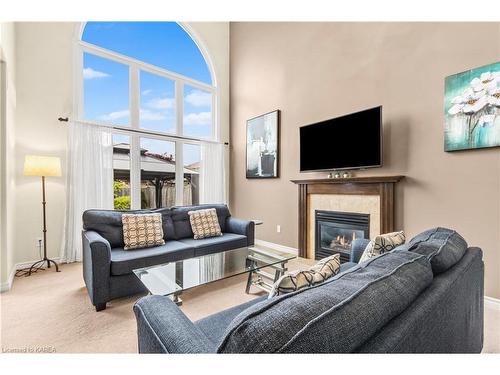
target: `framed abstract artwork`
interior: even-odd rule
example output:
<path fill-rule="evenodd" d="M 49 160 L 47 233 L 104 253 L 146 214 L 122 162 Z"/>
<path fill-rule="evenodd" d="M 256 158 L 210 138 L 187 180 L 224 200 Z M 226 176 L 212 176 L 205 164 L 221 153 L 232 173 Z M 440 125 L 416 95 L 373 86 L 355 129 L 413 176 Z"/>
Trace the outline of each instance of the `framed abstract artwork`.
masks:
<path fill-rule="evenodd" d="M 247 136 L 246 149 L 246 178 L 279 178 L 279 139 L 280 117 L 280 111 L 276 110 L 271 112 L 258 116 L 247 121 L 247 127 L 246 132 Z"/>
<path fill-rule="evenodd" d="M 445 151 L 451 151 L 486 148 L 500 146 L 500 62 L 494 63 L 449 76 L 445 78 L 444 113 L 445 118 L 444 147 Z"/>

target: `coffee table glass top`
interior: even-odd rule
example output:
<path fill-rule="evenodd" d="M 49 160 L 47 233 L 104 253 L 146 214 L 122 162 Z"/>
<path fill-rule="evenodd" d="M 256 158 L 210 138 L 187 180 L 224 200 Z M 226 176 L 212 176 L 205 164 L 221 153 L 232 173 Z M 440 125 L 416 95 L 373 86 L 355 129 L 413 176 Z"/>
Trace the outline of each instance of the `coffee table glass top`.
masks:
<path fill-rule="evenodd" d="M 290 260 L 296 258 L 294 254 L 275 250 L 261 246 L 251 246 L 203 256 L 132 270 L 135 274 L 147 288 L 151 294 L 166 296 L 177 294 L 190 288 L 268 267 L 284 264 Z"/>

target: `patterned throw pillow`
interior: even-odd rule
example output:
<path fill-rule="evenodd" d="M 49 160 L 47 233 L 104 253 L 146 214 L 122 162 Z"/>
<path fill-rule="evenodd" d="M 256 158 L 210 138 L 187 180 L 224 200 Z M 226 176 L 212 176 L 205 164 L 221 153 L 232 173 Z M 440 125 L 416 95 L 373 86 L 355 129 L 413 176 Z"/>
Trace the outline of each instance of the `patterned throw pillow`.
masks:
<path fill-rule="evenodd" d="M 334 255 L 321 259 L 320 261 L 310 268 L 310 271 L 313 272 L 314 277 L 313 284 L 316 284 L 322 282 L 335 275 L 339 273 L 340 267 L 340 254 L 334 254 Z"/>
<path fill-rule="evenodd" d="M 398 231 L 400 232 L 395 232 L 384 234 L 379 235 L 369 242 L 362 255 L 359 262 L 361 262 L 384 253 L 389 252 L 393 250 L 397 247 L 405 243 L 405 235 L 403 231 Z"/>
<path fill-rule="evenodd" d="M 289 293 L 323 282 L 329 278 L 339 273 L 340 267 L 340 254 L 336 254 L 329 257 L 322 259 L 308 270 L 302 270 L 287 272 L 275 282 L 269 294 L 269 298 L 279 295 Z"/>
<path fill-rule="evenodd" d="M 162 216 L 159 212 L 154 214 L 123 214 L 122 218 L 124 241 L 124 250 L 136 249 L 149 247 L 166 244 L 163 238 L 162 220 Z"/>
<path fill-rule="evenodd" d="M 205 238 L 218 236 L 222 236 L 222 234 L 217 215 L 215 207 L 210 209 L 205 209 L 193 211 L 189 211 L 188 213 L 190 220 L 192 230 L 194 235 L 194 239 L 201 239 Z"/>

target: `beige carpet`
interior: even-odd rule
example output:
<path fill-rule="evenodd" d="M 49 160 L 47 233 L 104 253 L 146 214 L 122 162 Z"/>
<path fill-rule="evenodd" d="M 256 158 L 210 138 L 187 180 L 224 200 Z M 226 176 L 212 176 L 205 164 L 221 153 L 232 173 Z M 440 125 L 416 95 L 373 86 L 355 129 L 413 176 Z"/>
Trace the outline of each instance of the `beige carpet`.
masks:
<path fill-rule="evenodd" d="M 28 277 L 15 278 L 12 289 L 0 294 L 1 316 L 1 345 L 4 350 L 24 350 L 44 348 L 48 351 L 79 353 L 89 352 L 96 353 L 137 353 L 136 321 L 132 310 L 133 303 L 143 295 L 138 295 L 109 302 L 106 310 L 97 313 L 90 301 L 83 281 L 81 264 L 62 264 L 60 273 L 45 270 Z M 190 319 L 196 320 L 222 310 L 250 300 L 260 295 L 257 289 L 250 295 L 245 294 L 246 275 L 242 275 L 189 290 L 182 295 L 183 302 L 182 309 Z M 289 269 L 294 269 L 302 264 L 310 264 L 309 260 L 303 259 L 301 263 L 297 259 L 289 263 Z"/>
<path fill-rule="evenodd" d="M 134 296 L 109 302 L 106 310 L 96 313 L 90 302 L 83 282 L 81 264 L 61 265 L 62 272 L 44 271 L 27 278 L 16 278 L 11 291 L 0 294 L 1 316 L 1 340 L 2 352 L 38 350 L 79 353 L 87 352 L 100 353 L 137 353 L 136 323 L 132 309 L 133 303 L 142 296 Z M 182 309 L 190 319 L 195 320 L 254 298 L 259 294 L 248 295 L 244 293 L 246 277 L 243 275 L 193 289 L 184 293 Z M 485 316 L 485 335 L 484 352 L 493 352 L 500 353 L 500 310 L 486 309 Z M 290 270 L 311 262 L 301 259 L 290 262 Z"/>

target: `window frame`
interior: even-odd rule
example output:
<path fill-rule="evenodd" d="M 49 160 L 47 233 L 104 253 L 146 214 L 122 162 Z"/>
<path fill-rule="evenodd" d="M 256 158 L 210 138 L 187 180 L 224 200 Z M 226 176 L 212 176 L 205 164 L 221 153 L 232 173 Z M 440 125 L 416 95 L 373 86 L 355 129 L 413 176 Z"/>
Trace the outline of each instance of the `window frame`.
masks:
<path fill-rule="evenodd" d="M 78 31 L 74 50 L 75 70 L 74 112 L 79 122 L 113 128 L 112 133 L 130 136 L 130 181 L 131 209 L 141 209 L 141 179 L 140 138 L 147 138 L 175 142 L 175 163 L 176 205 L 183 205 L 184 160 L 183 156 L 184 144 L 195 144 L 200 146 L 204 143 L 220 143 L 219 98 L 219 90 L 217 86 L 214 71 L 205 49 L 200 46 L 193 34 L 185 25 L 179 24 L 190 37 L 202 54 L 212 79 L 212 85 L 191 78 L 115 52 L 81 40 L 86 23 L 82 23 Z M 130 126 L 116 124 L 105 121 L 88 120 L 83 118 L 84 108 L 84 93 L 83 62 L 85 53 L 126 65 L 129 69 L 129 100 Z M 175 88 L 175 114 L 176 134 L 140 128 L 140 70 L 174 81 Z M 184 136 L 184 85 L 212 93 L 211 112 L 212 126 L 210 138 L 200 138 L 189 136 Z"/>

